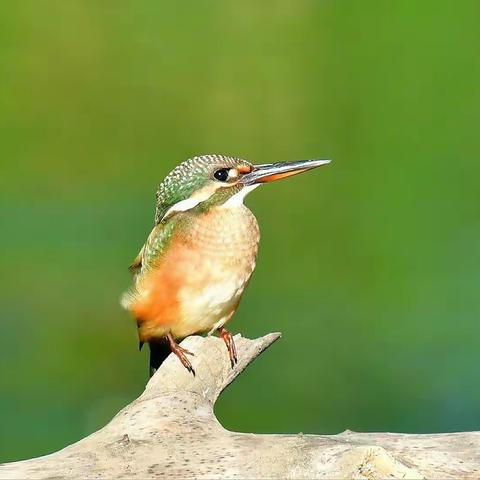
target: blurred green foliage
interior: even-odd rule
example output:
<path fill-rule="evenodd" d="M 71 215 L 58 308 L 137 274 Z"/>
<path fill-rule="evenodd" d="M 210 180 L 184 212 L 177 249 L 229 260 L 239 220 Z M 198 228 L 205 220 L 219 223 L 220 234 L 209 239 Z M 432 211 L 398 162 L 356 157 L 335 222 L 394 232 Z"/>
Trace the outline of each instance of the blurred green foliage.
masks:
<path fill-rule="evenodd" d="M 480 429 L 479 337 L 480 223 L 479 201 L 480 105 L 480 2 L 319 0 L 165 2 L 156 0 L 122 1 L 5 0 L 0 5 L 0 110 L 2 260 L 0 354 L 0 461 L 49 453 L 95 430 L 141 392 L 147 375 L 147 352 L 138 353 L 135 326 L 118 304 L 121 292 L 131 283 L 127 267 L 152 227 L 155 187 L 178 162 L 199 153 L 227 153 L 258 162 L 325 157 L 335 159 L 329 167 L 257 190 L 247 201 L 259 220 L 263 236 L 257 270 L 231 327 L 249 338 L 280 329 L 285 336 L 224 394 L 216 410 L 225 427 L 242 431 L 335 433 L 345 429 L 429 432 Z"/>

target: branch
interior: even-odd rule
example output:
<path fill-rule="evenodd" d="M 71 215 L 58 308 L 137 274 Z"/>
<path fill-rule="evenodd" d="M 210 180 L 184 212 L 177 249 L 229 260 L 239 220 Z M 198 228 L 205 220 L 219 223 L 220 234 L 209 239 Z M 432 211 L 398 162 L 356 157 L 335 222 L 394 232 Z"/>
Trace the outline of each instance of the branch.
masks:
<path fill-rule="evenodd" d="M 194 352 L 196 377 L 187 372 L 174 356 L 170 355 L 148 384 L 143 394 L 114 417 L 108 425 L 82 440 L 51 455 L 23 461 L 0 465 L 0 479 L 36 479 L 121 478 L 138 479 L 161 478 L 231 478 L 254 479 L 347 478 L 369 479 L 398 478 L 410 479 L 431 478 L 480 478 L 480 432 L 422 435 L 379 433 L 356 433 L 348 431 L 333 436 L 313 435 L 267 435 L 236 433 L 225 430 L 214 416 L 213 406 L 220 393 L 230 383 L 260 354 L 281 336 L 276 332 L 255 340 L 235 336 L 239 360 L 238 365 L 232 370 L 223 341 L 213 337 L 188 337 L 181 345 Z"/>

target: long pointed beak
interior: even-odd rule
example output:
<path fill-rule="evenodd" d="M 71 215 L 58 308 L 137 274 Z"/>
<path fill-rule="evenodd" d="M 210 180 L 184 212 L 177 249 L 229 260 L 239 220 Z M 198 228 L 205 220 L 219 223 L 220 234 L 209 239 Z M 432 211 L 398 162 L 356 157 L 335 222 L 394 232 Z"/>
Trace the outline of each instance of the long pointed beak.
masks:
<path fill-rule="evenodd" d="M 283 162 L 268 164 L 254 165 L 251 172 L 242 176 L 240 180 L 244 184 L 249 185 L 261 183 L 265 183 L 277 180 L 298 174 L 318 167 L 330 163 L 331 160 L 304 160 L 300 161 Z"/>

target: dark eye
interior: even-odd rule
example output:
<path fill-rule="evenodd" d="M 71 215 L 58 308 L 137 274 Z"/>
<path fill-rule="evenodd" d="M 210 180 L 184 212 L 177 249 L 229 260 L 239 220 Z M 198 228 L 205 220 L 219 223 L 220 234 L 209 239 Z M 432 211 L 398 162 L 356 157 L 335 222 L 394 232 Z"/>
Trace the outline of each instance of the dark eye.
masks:
<path fill-rule="evenodd" d="M 213 176 L 214 176 L 215 179 L 221 182 L 226 182 L 229 178 L 229 169 L 220 169 L 216 171 L 215 171 Z"/>

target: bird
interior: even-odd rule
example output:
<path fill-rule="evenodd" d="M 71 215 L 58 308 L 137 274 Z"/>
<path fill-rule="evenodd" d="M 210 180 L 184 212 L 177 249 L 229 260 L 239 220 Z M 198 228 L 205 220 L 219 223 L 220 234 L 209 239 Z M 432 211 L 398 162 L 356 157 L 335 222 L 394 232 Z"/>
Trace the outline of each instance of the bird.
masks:
<path fill-rule="evenodd" d="M 307 160 L 259 164 L 253 164 L 240 158 L 217 154 L 194 156 L 181 163 L 166 176 L 156 192 L 156 205 L 153 229 L 129 268 L 133 275 L 133 285 L 122 297 L 122 305 L 136 320 L 140 350 L 146 341 L 150 348 L 150 376 L 152 376 L 169 354 L 174 353 L 186 369 L 195 376 L 195 371 L 189 358 L 194 354 L 178 344 L 189 335 L 218 333 L 225 343 L 232 368 L 237 364 L 237 354 L 233 336 L 225 327 L 236 311 L 244 291 L 255 268 L 260 237 L 259 227 L 255 216 L 244 204 L 245 196 L 261 185 L 288 177 L 328 164 L 331 160 Z"/>

